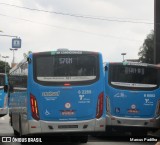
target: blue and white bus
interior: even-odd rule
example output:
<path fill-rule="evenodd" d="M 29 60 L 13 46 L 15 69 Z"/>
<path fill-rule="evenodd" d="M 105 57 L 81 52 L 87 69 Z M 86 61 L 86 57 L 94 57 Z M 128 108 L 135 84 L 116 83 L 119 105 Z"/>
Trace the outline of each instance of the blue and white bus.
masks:
<path fill-rule="evenodd" d="M 3 73 L 0 73 L 0 117 L 2 117 L 6 115 L 7 115 L 8 111 L 8 97 L 7 90 L 4 89 L 6 88 L 8 84 L 7 75 Z"/>
<path fill-rule="evenodd" d="M 87 137 L 84 132 L 88 133 L 93 132 L 105 131 L 105 116 L 104 85 L 104 73 L 103 68 L 102 55 L 96 52 L 80 51 L 62 51 L 58 51 L 34 53 L 30 54 L 28 58 L 25 59 L 16 66 L 11 70 L 9 75 L 10 91 L 10 104 L 11 124 L 13 128 L 15 133 L 19 133 L 21 135 L 35 134 L 50 133 L 48 134 L 57 133 L 78 133 L 81 137 L 81 142 L 87 142 Z"/>
<path fill-rule="evenodd" d="M 141 136 L 146 136 L 148 131 L 157 131 L 160 127 L 160 71 L 160 67 L 154 65 L 142 63 L 130 62 L 124 62 L 122 63 L 107 63 L 105 67 L 105 86 L 107 106 L 106 109 L 107 113 L 106 126 L 106 131 L 113 130 L 125 132 L 123 131 L 130 131 L 132 135 Z"/>

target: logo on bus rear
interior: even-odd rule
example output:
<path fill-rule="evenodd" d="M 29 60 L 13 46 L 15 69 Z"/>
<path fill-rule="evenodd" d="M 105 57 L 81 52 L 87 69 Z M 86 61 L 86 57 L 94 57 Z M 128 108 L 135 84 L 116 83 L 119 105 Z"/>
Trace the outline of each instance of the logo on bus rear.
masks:
<path fill-rule="evenodd" d="M 65 103 L 65 108 L 69 109 L 70 107 L 71 109 L 71 104 L 69 103 Z"/>

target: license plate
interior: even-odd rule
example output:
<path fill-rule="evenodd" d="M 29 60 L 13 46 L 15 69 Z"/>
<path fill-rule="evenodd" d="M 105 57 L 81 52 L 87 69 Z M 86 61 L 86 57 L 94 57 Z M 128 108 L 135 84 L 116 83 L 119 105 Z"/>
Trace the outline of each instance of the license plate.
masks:
<path fill-rule="evenodd" d="M 75 114 L 75 111 L 73 110 L 61 110 L 61 115 L 66 116 L 70 116 Z"/>
<path fill-rule="evenodd" d="M 78 125 L 59 125 L 58 128 L 61 129 L 74 128 L 78 128 Z"/>

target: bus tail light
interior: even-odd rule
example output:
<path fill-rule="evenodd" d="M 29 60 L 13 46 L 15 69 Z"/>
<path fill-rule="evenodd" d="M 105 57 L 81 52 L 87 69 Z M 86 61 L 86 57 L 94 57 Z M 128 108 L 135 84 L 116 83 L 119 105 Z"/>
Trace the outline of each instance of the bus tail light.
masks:
<path fill-rule="evenodd" d="M 160 99 L 157 103 L 156 111 L 156 115 L 160 115 Z"/>
<path fill-rule="evenodd" d="M 39 120 L 40 119 L 39 116 L 38 105 L 36 99 L 34 95 L 30 94 L 30 100 L 31 108 L 32 116 L 34 119 Z"/>
<path fill-rule="evenodd" d="M 71 84 L 69 83 L 64 83 L 64 86 L 71 86 Z"/>
<path fill-rule="evenodd" d="M 107 113 L 110 113 L 110 101 L 109 97 L 106 97 L 106 109 Z"/>
<path fill-rule="evenodd" d="M 98 97 L 97 107 L 96 112 L 96 118 L 98 119 L 102 116 L 103 112 L 103 103 L 104 97 L 104 93 L 102 92 Z"/>

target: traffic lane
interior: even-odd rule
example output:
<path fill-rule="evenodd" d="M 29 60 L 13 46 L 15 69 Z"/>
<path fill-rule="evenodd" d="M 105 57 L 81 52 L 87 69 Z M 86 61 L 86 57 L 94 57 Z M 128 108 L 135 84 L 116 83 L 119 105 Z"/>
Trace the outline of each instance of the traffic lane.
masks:
<path fill-rule="evenodd" d="M 135 145 L 141 144 L 150 145 L 154 145 L 157 143 L 155 142 L 131 142 L 129 141 L 129 137 L 127 137 L 128 142 L 127 140 L 126 142 L 126 138 L 122 137 L 117 137 L 119 136 L 113 137 L 95 137 L 89 136 L 89 140 L 87 144 L 84 145 L 122 145 L 120 144 L 126 145 L 130 144 Z M 3 135 L 3 137 L 7 136 L 9 137 L 13 137 L 17 138 L 14 135 L 13 130 L 9 123 L 9 121 L 10 117 L 7 115 L 5 116 L 0 118 L 0 134 L 1 138 Z M 48 142 L 38 143 L 39 144 L 45 144 L 49 145 L 55 143 L 53 144 L 62 145 L 67 145 L 82 144 L 80 143 L 74 143 L 68 142 L 65 140 L 61 140 L 61 138 L 57 141 L 59 142 L 55 141 L 51 142 L 49 141 L 50 139 L 48 138 Z M 0 143 L 4 145 L 4 144 L 9 145 L 7 144 L 15 145 L 19 145 L 22 143 L 18 142 L 17 143 L 11 142 L 13 143 Z M 35 145 L 35 143 L 31 143 L 31 142 L 28 144 Z M 54 135 L 53 138 L 55 137 Z M 43 142 L 43 137 L 42 140 Z"/>
<path fill-rule="evenodd" d="M 9 119 L 10 119 L 9 115 L 5 115 L 4 117 L 0 117 L 0 136 L 14 136 L 13 130 L 9 123 Z"/>

